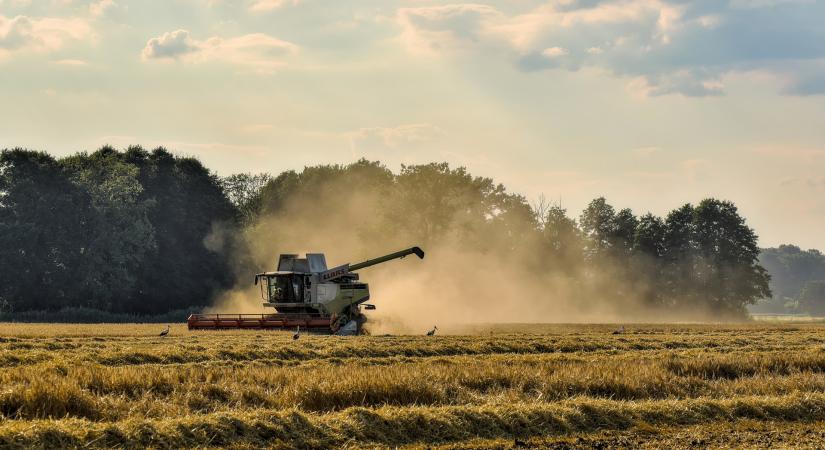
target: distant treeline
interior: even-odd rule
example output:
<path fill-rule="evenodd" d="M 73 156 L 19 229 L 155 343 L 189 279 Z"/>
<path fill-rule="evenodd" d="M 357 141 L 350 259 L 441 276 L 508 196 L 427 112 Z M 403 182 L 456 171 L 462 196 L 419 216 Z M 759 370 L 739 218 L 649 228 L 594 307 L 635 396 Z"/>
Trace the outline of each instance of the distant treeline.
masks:
<path fill-rule="evenodd" d="M 67 307 L 85 307 L 116 313 L 155 314 L 207 303 L 215 291 L 232 285 L 233 277 L 225 257 L 204 245 L 204 239 L 216 224 L 236 222 L 236 210 L 224 193 L 219 179 L 195 159 L 176 157 L 161 148 L 151 152 L 135 147 L 122 153 L 106 147 L 90 154 L 82 153 L 57 160 L 46 153 L 21 150 L 5 150 L 0 156 L 0 308 L 6 311 L 55 310 Z"/>
<path fill-rule="evenodd" d="M 777 248 L 771 248 L 763 249 L 760 258 L 760 263 L 771 273 L 771 280 L 770 285 L 773 293 L 773 297 L 760 302 L 751 309 L 755 312 L 768 313 L 805 313 L 816 316 L 825 316 L 825 255 L 815 249 L 803 250 L 793 245 L 782 245 Z"/>
<path fill-rule="evenodd" d="M 404 242 L 426 245 L 447 240 L 505 261 L 508 255 L 526 255 L 522 271 L 564 277 L 582 297 L 597 295 L 610 301 L 629 301 L 655 309 L 700 309 L 727 316 L 742 317 L 748 305 L 770 295 L 768 272 L 760 265 L 757 237 L 731 202 L 712 199 L 680 206 L 661 218 L 648 213 L 637 217 L 630 209 L 615 210 L 604 198 L 595 198 L 575 220 L 560 206 L 541 201 L 531 205 L 524 197 L 507 192 L 502 185 L 443 163 L 405 166 L 395 174 L 380 163 L 363 160 L 347 165 L 325 165 L 284 172 L 277 176 L 241 174 L 221 179 L 195 159 L 176 156 L 161 148 L 149 152 L 137 146 L 120 152 L 106 146 L 98 151 L 57 159 L 45 153 L 19 149 L 5 150 L 0 154 L 0 311 L 54 311 L 64 308 L 91 308 L 117 314 L 158 314 L 210 304 L 214 296 L 261 267 L 254 267 L 247 241 L 232 238 L 262 224 L 262 218 L 294 209 L 323 222 L 328 210 L 357 192 L 368 192 L 377 203 L 349 206 L 365 217 L 363 223 L 337 232 L 356 242 L 367 242 L 375 236 L 402 236 Z M 507 283 L 492 272 L 490 282 Z M 270 236 L 278 236 L 279 229 L 266 229 Z"/>

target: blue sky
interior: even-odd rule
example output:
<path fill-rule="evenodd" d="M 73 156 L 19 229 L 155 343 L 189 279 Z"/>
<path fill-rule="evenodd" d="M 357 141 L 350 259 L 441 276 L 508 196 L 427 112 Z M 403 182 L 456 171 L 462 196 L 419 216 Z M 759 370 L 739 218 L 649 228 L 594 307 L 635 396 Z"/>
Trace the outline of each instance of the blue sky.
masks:
<path fill-rule="evenodd" d="M 105 144 L 158 146 L 198 157 L 221 175 L 242 171 L 278 171 L 326 162 L 349 162 L 360 157 L 382 160 L 395 171 L 404 163 L 446 161 L 497 180 L 534 201 L 542 193 L 578 214 L 588 200 L 604 194 L 615 206 L 663 214 L 680 204 L 712 196 L 734 200 L 767 246 L 787 242 L 825 250 L 825 36 L 825 2 L 813 0 L 604 0 L 506 1 L 467 3 L 418 0 L 349 2 L 301 0 L 0 0 L 0 147 L 24 146 L 63 155 Z"/>

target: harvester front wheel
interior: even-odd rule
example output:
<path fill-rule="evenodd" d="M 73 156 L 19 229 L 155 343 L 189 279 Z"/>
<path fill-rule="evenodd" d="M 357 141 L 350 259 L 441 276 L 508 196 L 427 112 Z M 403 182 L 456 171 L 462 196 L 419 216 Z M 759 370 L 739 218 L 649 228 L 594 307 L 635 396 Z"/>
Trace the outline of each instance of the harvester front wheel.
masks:
<path fill-rule="evenodd" d="M 332 322 L 331 329 L 333 333 L 337 333 L 338 331 L 339 330 L 349 322 L 349 316 L 346 314 L 341 314 L 341 315 L 337 317 L 337 319 Z"/>

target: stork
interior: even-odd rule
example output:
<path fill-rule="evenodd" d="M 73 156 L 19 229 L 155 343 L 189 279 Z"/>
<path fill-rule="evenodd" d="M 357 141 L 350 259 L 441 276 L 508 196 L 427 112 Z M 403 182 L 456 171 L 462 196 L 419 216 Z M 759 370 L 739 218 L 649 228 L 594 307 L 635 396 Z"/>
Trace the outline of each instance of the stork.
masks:
<path fill-rule="evenodd" d="M 437 326 L 434 326 L 432 330 L 429 331 L 425 334 L 428 336 L 434 336 L 437 330 Z"/>
<path fill-rule="evenodd" d="M 611 333 L 615 335 L 622 334 L 623 334 L 625 330 L 624 331 L 624 327 L 623 325 L 616 330 Z"/>
<path fill-rule="evenodd" d="M 170 331 L 170 326 L 167 324 L 165 329 L 159 334 L 160 337 L 164 337 L 168 335 Z"/>
<path fill-rule="evenodd" d="M 298 340 L 300 336 L 300 326 L 297 326 L 295 334 L 293 336 L 293 340 Z"/>

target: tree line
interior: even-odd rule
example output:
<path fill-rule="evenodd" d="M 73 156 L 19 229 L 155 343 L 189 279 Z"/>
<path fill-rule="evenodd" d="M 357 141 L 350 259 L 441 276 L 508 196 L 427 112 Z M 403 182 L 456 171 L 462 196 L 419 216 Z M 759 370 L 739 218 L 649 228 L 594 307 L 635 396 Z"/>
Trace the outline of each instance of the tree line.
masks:
<path fill-rule="evenodd" d="M 236 210 L 224 193 L 219 179 L 195 159 L 178 157 L 161 148 L 149 152 L 139 147 L 133 147 L 121 152 L 105 147 L 91 154 L 81 153 L 58 160 L 45 153 L 19 149 L 5 150 L 0 155 L 0 304 L 6 311 L 55 310 L 67 307 L 82 307 L 112 312 L 154 314 L 206 303 L 216 290 L 228 287 L 233 280 L 226 258 L 204 246 L 204 240 L 215 224 L 235 222 Z"/>
<path fill-rule="evenodd" d="M 793 245 L 780 245 L 779 247 L 763 249 L 760 255 L 760 262 L 771 274 L 771 288 L 774 296 L 759 302 L 753 310 L 762 313 L 805 313 L 816 316 L 825 315 L 825 255 L 817 249 L 803 250 Z"/>
<path fill-rule="evenodd" d="M 334 233 L 363 248 L 378 237 L 401 237 L 403 242 L 438 246 L 448 241 L 503 261 L 516 261 L 525 273 L 566 279 L 583 297 L 597 295 L 618 302 L 625 298 L 652 309 L 701 309 L 732 317 L 743 317 L 748 305 L 771 295 L 768 273 L 760 262 L 756 235 L 731 202 L 711 198 L 678 207 L 662 217 L 615 208 L 603 198 L 595 199 L 575 218 L 562 207 L 541 201 L 531 205 L 524 197 L 507 191 L 503 185 L 444 163 L 403 166 L 397 174 L 378 162 L 362 160 L 346 165 L 321 165 L 277 174 L 237 174 L 221 179 L 193 158 L 176 156 L 162 148 L 149 151 L 133 146 L 121 152 L 106 146 L 97 151 L 57 159 L 45 153 L 13 148 L 0 152 L 0 311 L 52 311 L 68 307 L 86 307 L 109 312 L 150 315 L 210 305 L 215 295 L 261 268 L 254 244 L 237 237 L 254 235 L 259 241 L 288 235 L 289 228 L 313 227 L 313 233 Z M 280 217 L 276 227 L 269 219 Z M 263 255 L 273 261 L 277 255 Z"/>

